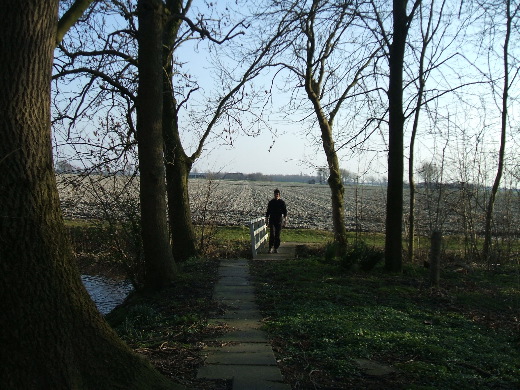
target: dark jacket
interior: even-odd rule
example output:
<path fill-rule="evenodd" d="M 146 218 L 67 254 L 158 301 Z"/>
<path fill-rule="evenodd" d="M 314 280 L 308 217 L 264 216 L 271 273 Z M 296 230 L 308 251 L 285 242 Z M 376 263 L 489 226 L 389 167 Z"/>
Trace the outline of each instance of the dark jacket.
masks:
<path fill-rule="evenodd" d="M 269 224 L 276 224 L 282 222 L 282 216 L 285 217 L 287 216 L 287 211 L 285 202 L 281 199 L 274 198 L 269 201 L 266 213 L 266 220 L 269 220 Z"/>

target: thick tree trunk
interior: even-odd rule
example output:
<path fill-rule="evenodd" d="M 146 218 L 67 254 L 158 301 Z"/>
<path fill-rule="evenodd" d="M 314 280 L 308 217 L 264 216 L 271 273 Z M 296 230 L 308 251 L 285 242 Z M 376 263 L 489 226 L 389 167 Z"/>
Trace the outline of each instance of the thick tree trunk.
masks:
<path fill-rule="evenodd" d="M 0 78 L 0 180 L 0 336 L 0 389 L 160 389 L 173 388 L 172 383 L 161 376 L 117 338 L 96 308 L 82 284 L 64 228 L 53 169 L 50 122 L 50 85 L 52 58 L 55 41 L 58 1 L 10 1 L 8 6 L 2 7 L 4 20 L 0 48 L 5 57 L 0 63 L 0 74 L 7 76 Z"/>
<path fill-rule="evenodd" d="M 403 83 L 402 78 L 405 46 L 407 33 L 406 0 L 393 0 L 394 29 L 393 42 L 390 48 L 390 72 L 388 96 L 389 100 L 389 140 L 388 173 L 385 246 L 385 267 L 388 272 L 400 272 L 402 268 L 402 229 L 403 207 L 403 176 L 404 172 L 403 151 L 404 116 L 402 104 L 403 100 Z"/>
<path fill-rule="evenodd" d="M 188 189 L 188 179 L 191 168 L 191 163 L 188 157 L 182 158 L 182 155 L 176 157 L 173 164 L 167 163 L 168 197 L 170 219 L 169 223 L 172 236 L 172 248 L 174 257 L 179 261 L 184 261 L 192 257 L 196 257 L 198 253 L 196 246 L 196 237 L 193 225 L 190 204 Z"/>
<path fill-rule="evenodd" d="M 178 132 L 175 111 L 172 107 L 174 102 L 173 96 L 165 93 L 165 104 L 169 104 L 169 111 L 164 113 L 163 129 L 165 144 L 165 157 L 167 181 L 169 224 L 172 237 L 172 247 L 173 255 L 177 261 L 184 261 L 190 258 L 198 255 L 196 247 L 196 238 L 192 221 L 188 187 L 188 179 L 192 164 L 191 160 L 186 156 L 182 148 Z"/>
<path fill-rule="evenodd" d="M 196 248 L 196 237 L 192 221 L 188 187 L 188 179 L 192 164 L 191 159 L 184 153 L 180 139 L 176 111 L 175 100 L 173 96 L 173 92 L 170 88 L 171 82 L 165 79 L 164 84 L 165 91 L 164 96 L 163 131 L 164 139 L 164 153 L 166 169 L 168 204 L 169 224 L 172 241 L 172 250 L 174 258 L 178 261 L 185 261 L 191 257 L 195 257 L 199 254 Z"/>
<path fill-rule="evenodd" d="M 307 53 L 307 68 L 305 82 L 305 89 L 308 97 L 313 105 L 320 128 L 323 149 L 327 159 L 329 174 L 328 183 L 331 190 L 331 202 L 334 233 L 334 241 L 337 245 L 338 254 L 345 253 L 348 243 L 345 221 L 344 202 L 344 187 L 340 171 L 339 162 L 336 151 L 332 131 L 332 120 L 328 119 L 321 106 L 320 97 L 320 85 L 313 80 L 312 61 L 312 49 Z"/>
<path fill-rule="evenodd" d="M 188 178 L 193 162 L 191 158 L 187 156 L 183 148 L 179 133 L 177 110 L 177 105 L 172 84 L 173 67 L 171 58 L 172 54 L 171 49 L 174 45 L 181 19 L 172 18 L 166 26 L 163 37 L 163 66 L 164 70 L 163 77 L 163 104 L 164 108 L 163 117 L 164 155 L 165 159 L 168 201 L 169 225 L 172 238 L 172 249 L 174 258 L 178 261 L 184 261 L 191 257 L 196 257 L 198 253 L 196 246 L 196 237 L 192 221 L 188 187 Z M 182 2 L 172 0 L 167 2 L 170 14 L 175 15 L 181 12 Z"/>
<path fill-rule="evenodd" d="M 168 230 L 167 215 L 165 173 L 163 154 L 162 119 L 163 108 L 162 75 L 162 2 L 157 0 L 140 0 L 138 4 L 139 18 L 139 81 L 137 115 L 137 132 L 140 178 L 140 190 L 142 233 L 146 270 L 145 288 L 150 290 L 163 288 L 174 280 L 177 272 L 171 249 Z"/>

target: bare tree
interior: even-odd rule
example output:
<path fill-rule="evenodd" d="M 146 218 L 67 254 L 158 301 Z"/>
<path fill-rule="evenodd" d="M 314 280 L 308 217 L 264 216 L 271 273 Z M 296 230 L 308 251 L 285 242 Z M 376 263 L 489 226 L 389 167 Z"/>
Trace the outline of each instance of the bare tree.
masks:
<path fill-rule="evenodd" d="M 518 13 L 520 9 L 520 4 L 515 5 L 509 0 L 505 1 L 505 31 L 502 56 L 503 62 L 503 82 L 501 102 L 500 149 L 499 147 L 497 170 L 496 174 L 487 205 L 486 212 L 483 252 L 483 258 L 490 266 L 491 258 L 491 226 L 493 217 L 493 213 L 496 196 L 499 189 L 504 169 L 506 138 L 507 138 L 508 106 L 509 91 L 511 87 L 510 80 L 509 46 L 513 25 L 513 20 L 517 18 Z M 504 11 L 500 8 L 496 11 L 501 14 Z"/>
<path fill-rule="evenodd" d="M 173 282 L 177 272 L 169 240 L 167 217 L 165 170 L 163 160 L 162 121 L 163 104 L 162 76 L 163 72 L 162 61 L 163 3 L 159 0 L 138 0 L 139 30 L 138 40 L 139 44 L 139 80 L 137 114 L 137 134 L 139 157 L 141 220 L 141 231 L 146 268 L 146 281 L 145 288 L 158 290 Z"/>
<path fill-rule="evenodd" d="M 336 145 L 335 122 L 351 103 L 350 113 L 354 113 L 357 102 L 356 98 L 363 93 L 363 81 L 369 65 L 379 52 L 380 48 L 378 42 L 369 42 L 364 30 L 357 25 L 360 4 L 351 1 L 329 2 L 315 0 L 310 2 L 288 2 L 278 9 L 277 4 L 263 13 L 270 18 L 279 13 L 281 22 L 286 24 L 288 33 L 280 38 L 284 47 L 277 64 L 288 73 L 286 84 L 294 90 L 293 94 L 297 96 L 298 90 L 303 89 L 307 101 L 311 103 L 314 128 L 319 127 L 318 135 L 321 139 L 321 146 L 326 157 L 328 174 L 327 182 L 331 190 L 332 212 L 334 231 L 334 238 L 340 252 L 344 252 L 347 245 L 347 235 L 345 221 L 344 198 L 344 186 L 337 152 L 348 143 Z M 351 135 L 357 132 L 354 128 L 349 131 Z M 306 110 L 305 118 L 311 117 Z"/>
<path fill-rule="evenodd" d="M 418 56 L 417 93 L 417 97 L 410 141 L 409 146 L 408 175 L 410 191 L 409 199 L 408 252 L 408 258 L 409 262 L 413 262 L 414 252 L 415 218 L 415 200 L 416 188 L 414 178 L 414 155 L 415 143 L 418 131 L 421 108 L 423 104 L 426 80 L 427 79 L 430 67 L 425 63 L 427 54 L 427 49 L 436 33 L 441 28 L 442 12 L 444 7 L 445 1 L 441 1 L 440 11 L 434 20 L 435 15 L 434 8 L 435 1 L 431 1 L 429 9 L 423 10 L 423 5 L 419 5 L 419 10 L 421 22 L 421 32 L 422 44 Z M 424 16 L 423 11 L 426 13 L 426 26 L 423 27 L 422 21 Z"/>
<path fill-rule="evenodd" d="M 217 45 L 224 43 L 243 33 L 244 23 L 238 23 L 226 33 L 220 33 L 220 19 L 216 18 L 214 30 L 207 27 L 208 19 L 200 18 L 195 21 L 188 17 L 192 1 L 169 1 L 163 2 L 165 23 L 162 39 L 163 51 L 163 110 L 162 123 L 168 199 L 169 222 L 174 258 L 180 261 L 197 255 L 195 238 L 189 206 L 188 176 L 194 162 L 202 153 L 209 136 L 218 129 L 219 124 L 227 115 L 230 119 L 233 108 L 244 113 L 247 109 L 245 87 L 260 71 L 269 50 L 262 48 L 246 58 L 251 62 L 242 66 L 243 72 L 233 80 L 231 73 L 221 74 L 227 78 L 226 89 L 212 99 L 207 99 L 212 105 L 207 105 L 197 115 L 203 119 L 195 123 L 182 124 L 182 119 L 190 116 L 182 114 L 193 95 L 201 88 L 188 72 L 181 72 L 182 58 L 177 58 L 175 54 L 181 45 L 188 41 L 204 39 Z M 79 46 L 70 51 L 63 45 L 63 63 L 56 77 L 72 74 L 91 75 L 89 86 L 94 88 L 86 89 L 74 107 L 70 107 L 68 111 L 73 113 L 73 123 L 77 124 L 77 119 L 101 104 L 99 98 L 109 92 L 111 101 L 123 101 L 120 112 L 127 120 L 127 134 L 134 135 L 133 114 L 135 107 L 135 74 L 136 58 L 134 11 L 131 4 L 114 2 L 128 24 L 127 28 L 114 29 L 102 22 L 93 26 L 93 32 L 97 29 L 113 30 L 104 42 L 97 41 L 98 34 L 88 43 L 95 46 L 102 44 L 104 48 L 87 50 L 82 49 L 83 37 L 79 36 L 70 43 Z M 182 138 L 183 126 L 190 133 L 199 133 L 200 137 L 192 154 L 185 149 Z M 96 79 L 101 81 L 99 87 L 95 83 Z M 123 114 L 125 101 L 127 112 Z M 83 61 L 86 66 L 77 66 Z M 240 120 L 234 123 L 240 127 Z"/>
<path fill-rule="evenodd" d="M 169 223 L 173 244 L 174 257 L 181 261 L 198 255 L 195 233 L 193 227 L 188 187 L 189 174 L 194 163 L 201 155 L 208 138 L 226 111 L 230 109 L 229 104 L 249 80 L 257 74 L 256 64 L 245 71 L 241 79 L 229 90 L 220 95 L 216 107 L 210 108 L 206 115 L 209 119 L 202 131 L 194 151 L 190 154 L 184 146 L 182 141 L 181 132 L 180 113 L 188 102 L 190 94 L 200 87 L 187 80 L 185 81 L 191 88 L 183 98 L 175 84 L 176 76 L 180 74 L 178 66 L 175 62 L 175 51 L 185 40 L 194 39 L 194 34 L 200 35 L 201 40 L 205 38 L 217 44 L 221 44 L 243 33 L 240 29 L 244 25 L 240 23 L 221 38 L 210 32 L 205 26 L 205 22 L 194 23 L 187 16 L 192 4 L 192 0 L 184 1 L 168 0 L 165 5 L 169 15 L 163 36 L 163 103 L 164 107 L 163 118 L 163 133 L 167 183 L 168 187 Z M 180 30 L 183 24 L 188 26 L 187 30 Z"/>
<path fill-rule="evenodd" d="M 0 49 L 6 56 L 0 63 L 0 72 L 5 75 L 0 81 L 0 135 L 4 141 L 0 145 L 0 283 L 2 320 L 0 333 L 1 349 L 0 387 L 7 389 L 21 388 L 84 389 L 142 388 L 173 389 L 175 385 L 157 372 L 120 341 L 95 307 L 81 281 L 65 231 L 59 203 L 56 180 L 53 170 L 50 117 L 50 90 L 51 68 L 57 30 L 58 1 L 25 0 L 4 2 L 1 8 L 4 18 Z"/>
<path fill-rule="evenodd" d="M 385 257 L 385 267 L 388 272 L 400 272 L 402 268 L 402 261 L 403 257 L 402 248 L 403 213 L 404 157 L 404 130 L 405 118 L 403 104 L 403 76 L 405 49 L 410 25 L 422 0 L 415 0 L 412 4 L 410 12 L 407 12 L 408 0 L 392 0 L 392 29 L 390 34 L 385 28 L 385 21 L 383 17 L 387 13 L 382 11 L 376 1 L 371 0 L 373 11 L 379 25 L 379 31 L 387 49 L 389 65 L 389 82 L 387 91 L 389 120 L 388 139 L 388 178 L 386 212 Z"/>

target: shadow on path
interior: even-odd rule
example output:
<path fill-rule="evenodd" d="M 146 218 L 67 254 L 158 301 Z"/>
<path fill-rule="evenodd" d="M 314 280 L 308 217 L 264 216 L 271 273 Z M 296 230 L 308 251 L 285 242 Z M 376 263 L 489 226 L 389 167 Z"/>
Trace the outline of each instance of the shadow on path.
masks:
<path fill-rule="evenodd" d="M 266 334 L 261 328 L 261 322 L 262 318 L 255 301 L 254 289 L 249 272 L 249 261 L 281 260 L 295 258 L 296 243 L 283 243 L 276 254 L 260 253 L 254 260 L 238 259 L 221 261 L 219 272 L 219 280 L 215 286 L 213 298 L 220 302 L 225 311 L 222 315 L 217 316 L 209 321 L 219 326 L 226 325 L 230 331 L 207 342 L 210 346 L 206 348 L 207 357 L 204 365 L 198 371 L 198 378 L 232 380 L 232 390 L 290 390 L 291 386 L 285 383 L 276 361 L 273 351 Z"/>

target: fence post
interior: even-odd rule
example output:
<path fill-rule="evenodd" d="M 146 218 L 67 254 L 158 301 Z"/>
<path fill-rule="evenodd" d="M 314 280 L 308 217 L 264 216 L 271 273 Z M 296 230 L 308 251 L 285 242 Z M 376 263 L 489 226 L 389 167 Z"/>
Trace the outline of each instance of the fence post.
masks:
<path fill-rule="evenodd" d="M 441 250 L 442 236 L 440 231 L 434 231 L 431 237 L 430 260 L 430 284 L 433 286 L 438 286 L 440 279 L 440 262 Z"/>
<path fill-rule="evenodd" d="M 254 220 L 253 219 L 250 223 L 250 232 L 251 242 L 252 256 L 254 259 L 257 255 L 256 250 L 256 244 L 255 231 L 256 229 Z"/>

